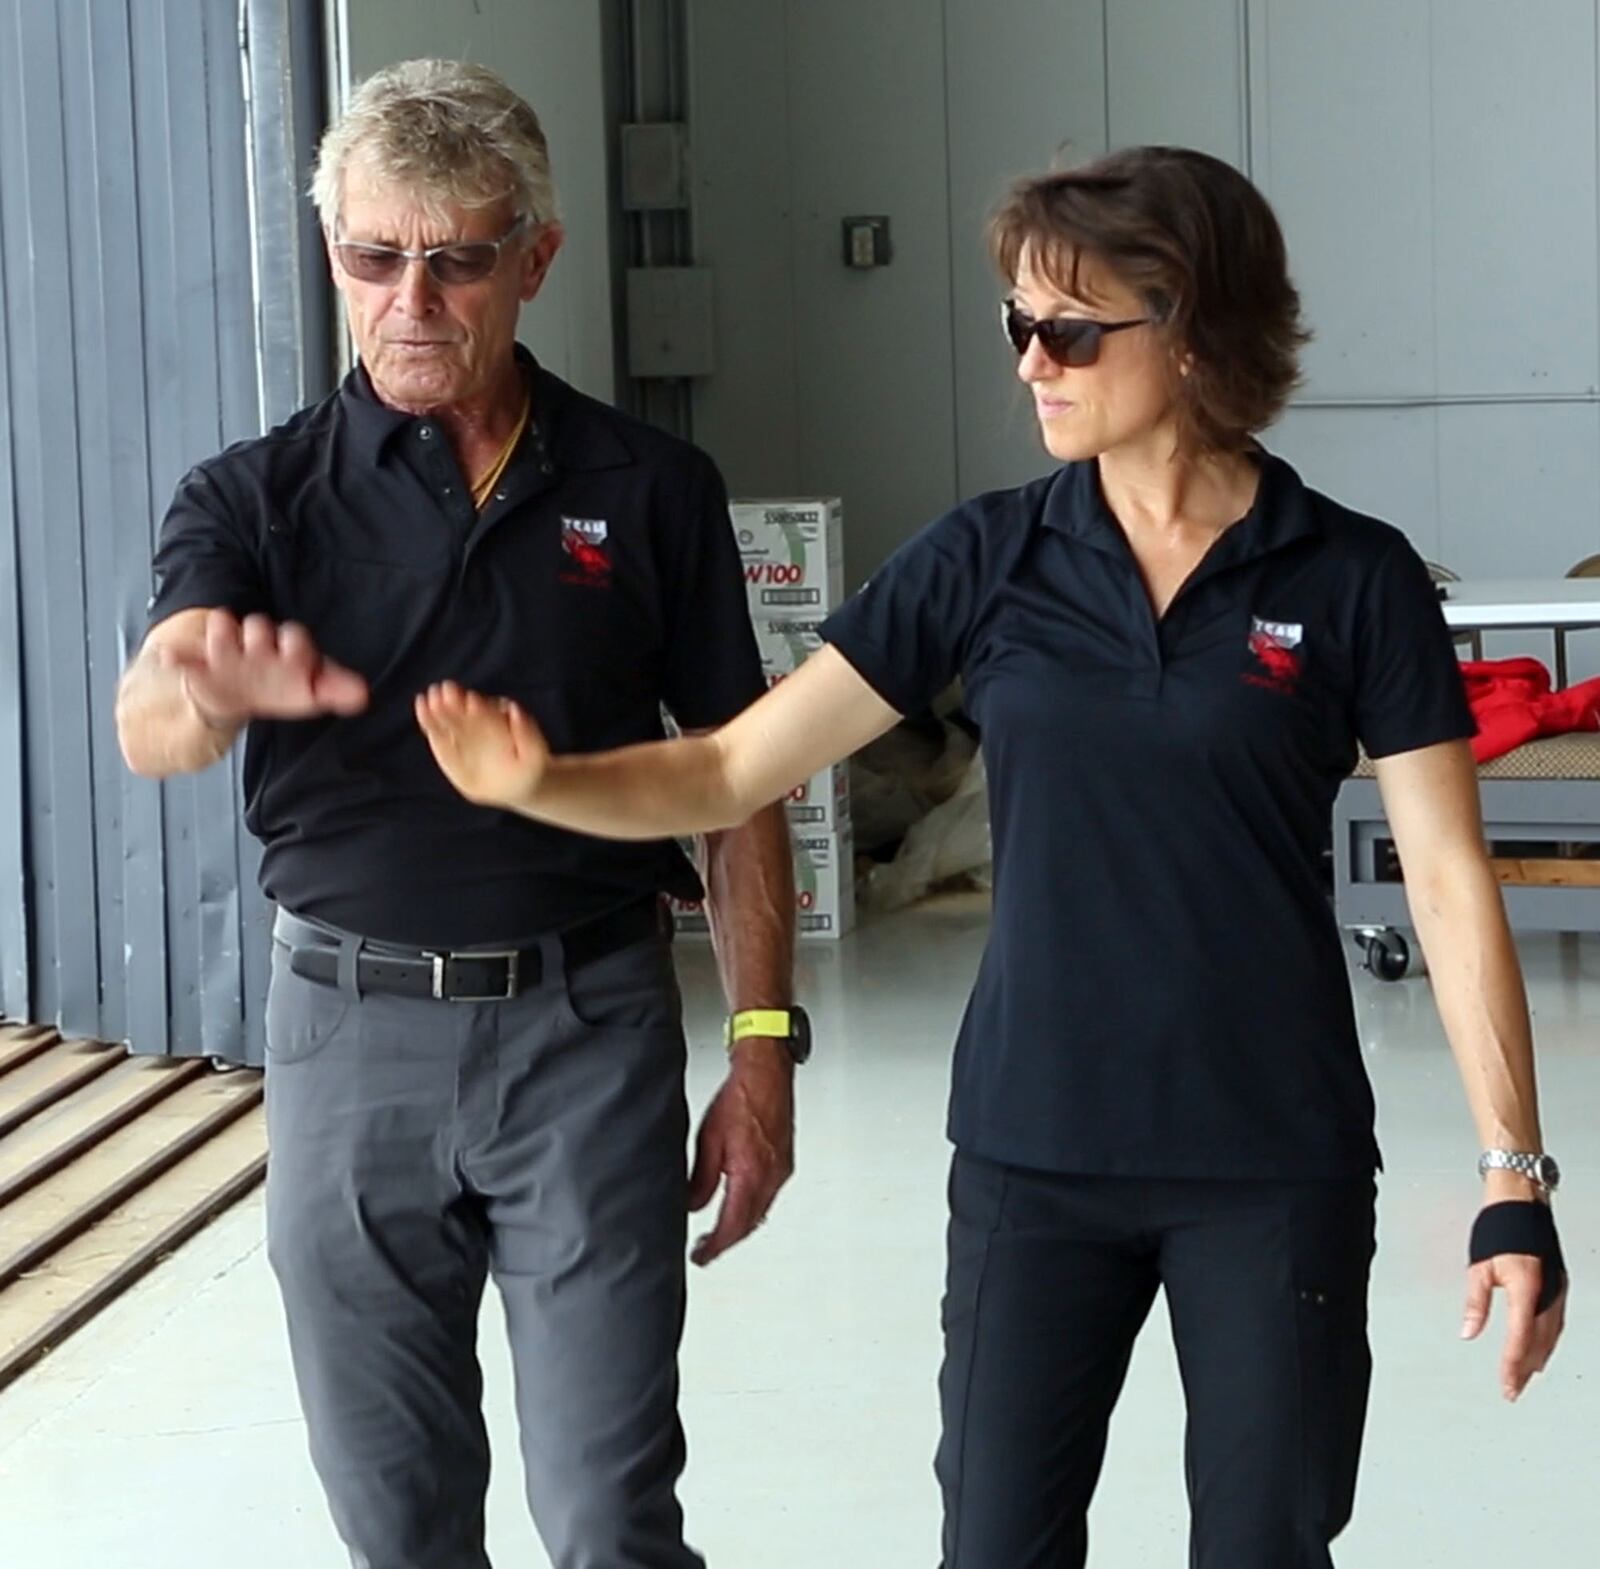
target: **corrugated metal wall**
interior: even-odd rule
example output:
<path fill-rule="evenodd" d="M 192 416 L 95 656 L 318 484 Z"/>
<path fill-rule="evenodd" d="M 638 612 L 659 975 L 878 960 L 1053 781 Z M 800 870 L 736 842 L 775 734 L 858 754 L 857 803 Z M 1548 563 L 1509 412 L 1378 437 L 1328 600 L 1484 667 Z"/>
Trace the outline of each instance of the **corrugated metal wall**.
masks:
<path fill-rule="evenodd" d="M 279 226 L 258 258 L 250 214 L 281 217 L 298 177 L 284 150 L 305 140 L 282 86 L 290 39 L 311 40 L 316 6 L 274 0 L 0 0 L 0 1009 L 7 1017 L 55 1022 L 70 1033 L 129 1040 L 136 1050 L 257 1061 L 268 949 L 252 844 L 240 827 L 235 765 L 161 786 L 128 775 L 116 746 L 111 706 L 117 677 L 143 627 L 153 538 L 176 481 L 193 462 L 259 430 L 305 393 L 302 321 L 313 320 L 297 291 L 283 304 L 298 263 Z M 240 41 L 253 29 L 274 78 L 247 103 Z"/>

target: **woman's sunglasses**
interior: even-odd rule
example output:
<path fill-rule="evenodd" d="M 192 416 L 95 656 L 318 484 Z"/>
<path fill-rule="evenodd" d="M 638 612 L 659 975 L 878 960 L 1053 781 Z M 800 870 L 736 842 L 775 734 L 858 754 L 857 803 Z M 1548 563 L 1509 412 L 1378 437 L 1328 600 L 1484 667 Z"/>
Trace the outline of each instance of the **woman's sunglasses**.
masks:
<path fill-rule="evenodd" d="M 1005 335 L 1019 357 L 1025 355 L 1032 340 L 1037 338 L 1047 357 L 1062 368 L 1081 368 L 1093 365 L 1099 357 L 1102 340 L 1106 334 L 1151 323 L 1151 317 L 1112 322 L 1065 317 L 1036 320 L 1020 309 L 1013 299 L 1001 302 L 1000 315 Z"/>
<path fill-rule="evenodd" d="M 417 251 L 352 241 L 338 241 L 332 247 L 344 272 L 360 282 L 386 285 L 398 282 L 410 260 L 421 260 L 433 280 L 443 287 L 481 282 L 497 269 L 502 248 L 528 225 L 527 215 L 518 218 L 504 235 L 492 241 L 450 243 Z"/>

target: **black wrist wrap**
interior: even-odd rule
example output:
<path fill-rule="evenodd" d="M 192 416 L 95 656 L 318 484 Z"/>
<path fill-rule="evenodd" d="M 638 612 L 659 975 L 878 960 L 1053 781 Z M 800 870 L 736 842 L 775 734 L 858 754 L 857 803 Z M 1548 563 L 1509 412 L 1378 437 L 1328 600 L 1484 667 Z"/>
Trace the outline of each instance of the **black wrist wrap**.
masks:
<path fill-rule="evenodd" d="M 1484 1208 L 1477 1217 L 1472 1229 L 1469 1245 L 1469 1263 L 1476 1264 L 1500 1255 L 1515 1254 L 1536 1256 L 1542 1264 L 1542 1285 L 1536 1311 L 1542 1314 L 1556 1302 L 1566 1284 L 1566 1270 L 1552 1213 L 1548 1205 L 1532 1200 L 1499 1202 Z"/>

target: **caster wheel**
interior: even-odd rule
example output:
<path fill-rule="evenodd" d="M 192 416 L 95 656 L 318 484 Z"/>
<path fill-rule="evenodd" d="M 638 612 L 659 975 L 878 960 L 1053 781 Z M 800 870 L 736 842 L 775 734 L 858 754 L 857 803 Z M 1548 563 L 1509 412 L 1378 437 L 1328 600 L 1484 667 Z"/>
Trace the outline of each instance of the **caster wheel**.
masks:
<path fill-rule="evenodd" d="M 1394 983 L 1406 977 L 1410 967 L 1411 955 L 1407 940 L 1398 932 L 1390 930 L 1368 937 L 1365 948 L 1365 967 L 1377 980 Z"/>

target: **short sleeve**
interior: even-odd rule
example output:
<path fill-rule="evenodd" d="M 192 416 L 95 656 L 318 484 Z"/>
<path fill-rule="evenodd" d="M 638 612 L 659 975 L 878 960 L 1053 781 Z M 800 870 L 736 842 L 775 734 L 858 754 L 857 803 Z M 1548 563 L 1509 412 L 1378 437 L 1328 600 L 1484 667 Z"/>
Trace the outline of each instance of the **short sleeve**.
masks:
<path fill-rule="evenodd" d="M 665 584 L 667 623 L 663 700 L 679 725 L 686 729 L 708 729 L 728 722 L 764 692 L 764 681 L 725 486 L 714 464 L 701 453 L 683 494 L 683 511 L 673 521 Z"/>
<path fill-rule="evenodd" d="M 979 518 L 968 509 L 959 509 L 934 522 L 894 553 L 854 597 L 822 624 L 821 636 L 836 648 L 887 703 L 904 716 L 925 710 L 962 670 L 978 604 L 982 579 Z"/>
<path fill-rule="evenodd" d="M 1355 703 L 1357 735 L 1369 756 L 1378 758 L 1450 740 L 1471 738 L 1476 731 L 1452 639 L 1426 565 L 1404 539 L 1397 539 L 1382 556 L 1367 583 L 1356 636 Z"/>
<path fill-rule="evenodd" d="M 163 522 L 153 566 L 154 584 L 147 623 L 151 627 L 188 608 L 219 608 L 240 616 L 268 610 L 268 597 L 254 540 L 240 522 L 213 477 L 197 466 L 180 483 Z"/>

